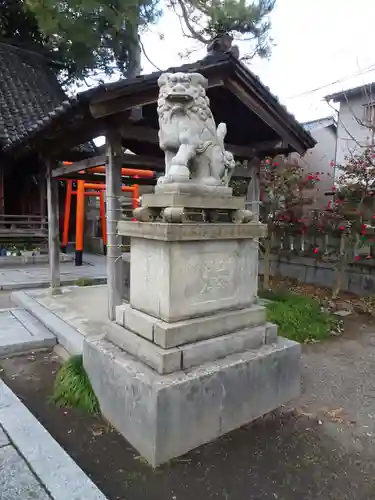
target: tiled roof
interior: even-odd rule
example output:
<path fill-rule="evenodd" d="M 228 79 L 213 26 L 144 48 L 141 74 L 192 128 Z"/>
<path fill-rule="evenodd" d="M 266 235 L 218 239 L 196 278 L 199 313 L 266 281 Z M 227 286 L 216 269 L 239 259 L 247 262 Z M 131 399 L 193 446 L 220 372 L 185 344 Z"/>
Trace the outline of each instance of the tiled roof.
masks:
<path fill-rule="evenodd" d="M 61 88 L 48 60 L 44 57 L 35 52 L 22 49 L 16 46 L 0 42 L 0 148 L 8 147 L 16 142 L 37 124 L 41 125 L 53 110 L 60 106 L 67 98 Z"/>
<path fill-rule="evenodd" d="M 336 122 L 333 116 L 328 116 L 330 117 L 326 117 L 307 122 L 303 123 L 302 124 L 303 128 L 309 132 L 310 132 L 315 129 L 320 128 L 325 128 L 331 126 L 336 126 Z"/>
<path fill-rule="evenodd" d="M 25 128 L 14 143 L 9 145 L 4 149 L 10 149 L 18 144 L 27 142 L 30 138 L 36 134 L 41 133 L 51 124 L 55 121 L 57 117 L 61 117 L 69 112 L 72 108 L 77 107 L 84 103 L 88 104 L 92 98 L 118 91 L 126 93 L 130 93 L 137 92 L 138 89 L 146 89 L 157 85 L 157 80 L 161 73 L 168 72 L 177 72 L 205 71 L 211 67 L 229 67 L 233 70 L 240 72 L 248 85 L 256 89 L 263 97 L 273 111 L 279 114 L 279 119 L 289 126 L 305 145 L 306 148 L 313 147 L 315 142 L 311 135 L 298 122 L 293 115 L 288 112 L 285 106 L 281 104 L 276 96 L 271 93 L 269 88 L 263 85 L 258 76 L 253 73 L 248 67 L 229 54 L 224 54 L 217 56 L 208 56 L 201 60 L 191 63 L 165 70 L 137 76 L 131 79 L 121 79 L 116 82 L 102 84 L 94 88 L 80 93 L 70 99 L 65 99 L 38 119 L 30 126 Z"/>
<path fill-rule="evenodd" d="M 347 98 L 354 97 L 362 95 L 372 101 L 374 100 L 375 90 L 375 82 L 372 82 L 355 87 L 344 90 L 326 96 L 323 98 L 327 101 L 333 100 L 335 102 L 340 102 L 346 100 Z"/>

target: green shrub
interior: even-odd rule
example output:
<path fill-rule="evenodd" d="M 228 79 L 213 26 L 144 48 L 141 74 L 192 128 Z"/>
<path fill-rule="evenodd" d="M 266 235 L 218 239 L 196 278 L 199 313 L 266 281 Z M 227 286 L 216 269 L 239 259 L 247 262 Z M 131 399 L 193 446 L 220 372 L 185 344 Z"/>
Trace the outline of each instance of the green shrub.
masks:
<path fill-rule="evenodd" d="M 99 403 L 93 390 L 89 379 L 83 367 L 83 360 L 81 355 L 77 355 L 71 357 L 62 367 L 58 373 L 55 381 L 53 394 L 51 399 L 58 407 L 73 407 L 81 409 L 92 414 L 99 414 L 100 410 Z"/>
<path fill-rule="evenodd" d="M 309 297 L 293 294 L 283 293 L 267 296 L 275 302 L 267 303 L 267 317 L 268 321 L 275 323 L 279 326 L 279 333 L 286 338 L 300 342 L 317 341 L 327 338 L 330 334 L 334 327 L 335 321 L 331 315 L 323 311 L 318 301 Z"/>

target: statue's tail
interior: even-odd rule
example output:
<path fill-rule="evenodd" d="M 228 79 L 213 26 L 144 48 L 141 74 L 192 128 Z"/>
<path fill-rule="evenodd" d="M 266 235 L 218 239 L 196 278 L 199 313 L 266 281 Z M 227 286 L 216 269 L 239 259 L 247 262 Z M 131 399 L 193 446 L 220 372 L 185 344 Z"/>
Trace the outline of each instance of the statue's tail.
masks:
<path fill-rule="evenodd" d="M 223 152 L 225 151 L 224 140 L 226 136 L 227 132 L 227 127 L 225 123 L 220 123 L 217 127 L 217 133 L 216 131 L 217 139 L 217 140 Z"/>

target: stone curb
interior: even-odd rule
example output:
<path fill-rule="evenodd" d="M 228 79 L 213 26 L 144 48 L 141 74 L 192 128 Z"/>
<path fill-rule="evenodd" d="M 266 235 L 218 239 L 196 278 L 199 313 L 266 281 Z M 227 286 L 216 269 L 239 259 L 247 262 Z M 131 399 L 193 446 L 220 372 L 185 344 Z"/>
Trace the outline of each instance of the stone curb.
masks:
<path fill-rule="evenodd" d="M 11 299 L 19 306 L 25 309 L 36 318 L 49 330 L 57 337 L 58 341 L 71 355 L 82 354 L 84 336 L 79 333 L 78 331 L 45 307 L 37 302 L 38 301 L 31 297 L 25 292 L 21 291 L 17 291 L 12 293 Z"/>
<path fill-rule="evenodd" d="M 46 281 L 32 282 L 7 283 L 0 285 L 0 291 L 7 291 L 28 289 L 47 288 L 50 286 L 50 282 L 48 278 Z M 60 283 L 64 286 L 69 286 L 74 285 L 78 278 L 90 279 L 94 285 L 99 285 L 106 284 L 107 280 L 106 276 L 97 277 L 93 278 L 90 276 L 78 276 L 73 279 L 66 279 L 62 278 Z"/>
<path fill-rule="evenodd" d="M 0 424 L 4 429 L 13 444 L 26 461 L 28 465 L 54 500 L 107 500 L 105 496 L 37 420 L 3 381 L 0 381 Z"/>

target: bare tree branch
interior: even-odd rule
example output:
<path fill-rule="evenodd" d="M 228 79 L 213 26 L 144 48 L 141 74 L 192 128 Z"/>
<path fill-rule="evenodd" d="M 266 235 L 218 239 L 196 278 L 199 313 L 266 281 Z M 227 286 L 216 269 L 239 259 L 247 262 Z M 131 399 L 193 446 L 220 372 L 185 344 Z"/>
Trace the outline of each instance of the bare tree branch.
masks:
<path fill-rule="evenodd" d="M 197 32 L 191 23 L 189 18 L 189 14 L 187 10 L 183 0 L 177 0 L 181 9 L 182 15 L 182 16 L 187 27 L 195 38 L 204 44 L 207 44 L 209 40 L 205 39 L 199 32 Z"/>

